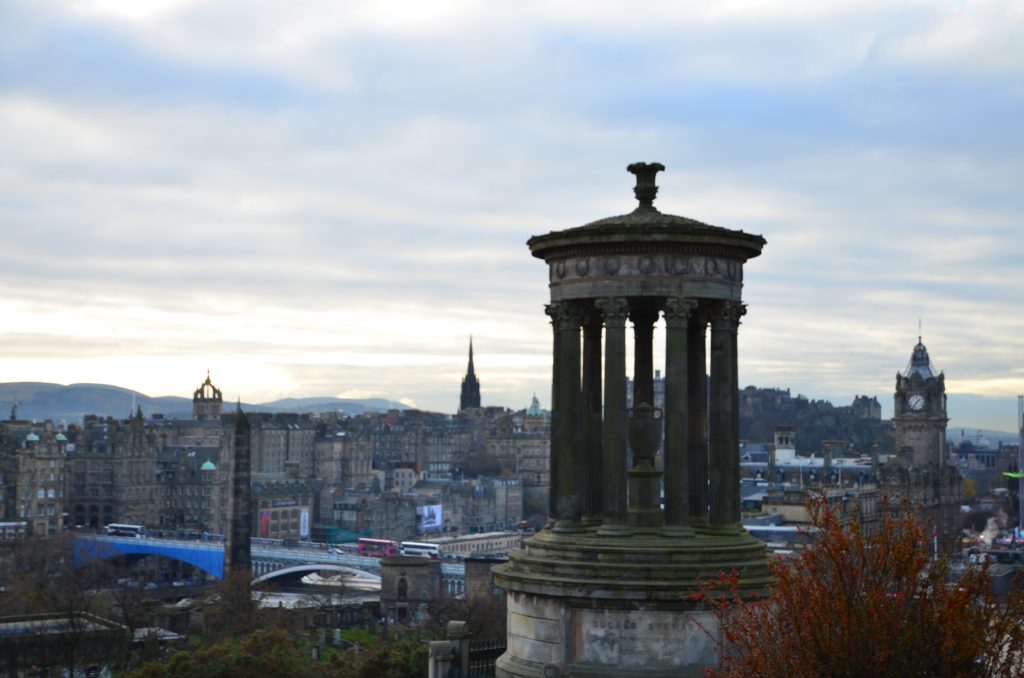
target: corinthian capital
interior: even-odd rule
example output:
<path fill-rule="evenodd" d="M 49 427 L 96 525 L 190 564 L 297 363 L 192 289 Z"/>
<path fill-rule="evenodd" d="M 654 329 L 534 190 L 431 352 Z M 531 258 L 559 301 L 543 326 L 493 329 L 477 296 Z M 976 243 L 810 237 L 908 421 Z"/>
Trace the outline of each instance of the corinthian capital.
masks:
<path fill-rule="evenodd" d="M 740 318 L 746 314 L 746 305 L 738 301 L 730 300 L 717 303 L 710 311 L 710 317 L 712 328 L 719 330 L 727 330 L 736 331 L 740 323 Z"/>
<path fill-rule="evenodd" d="M 553 302 L 545 307 L 545 313 L 551 317 L 553 326 L 557 330 L 579 330 L 583 320 L 583 314 L 579 308 L 574 304 L 570 302 Z"/>
<path fill-rule="evenodd" d="M 667 327 L 681 327 L 685 328 L 697 307 L 698 301 L 695 299 L 683 297 L 672 297 L 667 299 L 664 303 L 663 312 Z"/>
<path fill-rule="evenodd" d="M 629 307 L 627 299 L 616 297 L 597 299 L 594 303 L 603 316 L 606 327 L 624 327 L 628 314 Z"/>

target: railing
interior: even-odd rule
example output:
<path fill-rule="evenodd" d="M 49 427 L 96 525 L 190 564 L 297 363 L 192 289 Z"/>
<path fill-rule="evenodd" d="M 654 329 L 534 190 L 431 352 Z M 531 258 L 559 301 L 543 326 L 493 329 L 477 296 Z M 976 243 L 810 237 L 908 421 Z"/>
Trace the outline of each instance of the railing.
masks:
<path fill-rule="evenodd" d="M 374 572 L 380 572 L 379 559 L 351 554 L 340 554 L 327 548 L 311 547 L 288 547 L 253 543 L 251 552 L 254 559 L 282 562 L 316 563 L 329 563 L 349 566 L 358 569 Z M 169 538 L 139 537 L 123 537 L 104 535 L 83 535 L 79 538 L 113 543 L 178 548 L 209 551 L 223 551 L 224 545 L 223 541 L 207 540 L 193 540 Z M 464 574 L 464 565 L 460 563 L 441 562 L 441 573 L 447 578 L 462 578 Z"/>
<path fill-rule="evenodd" d="M 465 672 L 460 674 L 462 678 L 489 677 L 495 676 L 496 664 L 497 659 L 505 652 L 507 644 L 507 638 L 483 640 L 470 643 L 468 666 Z"/>
<path fill-rule="evenodd" d="M 468 623 L 461 621 L 452 621 L 447 624 L 445 641 L 431 641 L 429 649 L 429 658 L 428 674 L 430 678 L 494 678 L 496 671 L 496 661 L 505 651 L 507 642 L 505 638 L 470 642 Z"/>

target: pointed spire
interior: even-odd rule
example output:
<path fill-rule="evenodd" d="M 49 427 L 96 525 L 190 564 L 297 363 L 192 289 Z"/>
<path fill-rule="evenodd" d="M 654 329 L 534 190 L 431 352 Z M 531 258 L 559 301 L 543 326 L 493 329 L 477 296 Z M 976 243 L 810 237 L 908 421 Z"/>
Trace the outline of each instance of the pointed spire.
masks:
<path fill-rule="evenodd" d="M 459 411 L 469 408 L 478 408 L 481 406 L 480 395 L 480 385 L 475 373 L 475 369 L 473 357 L 473 348 L 472 335 L 470 335 L 469 348 L 469 357 L 466 375 L 462 382 Z"/>

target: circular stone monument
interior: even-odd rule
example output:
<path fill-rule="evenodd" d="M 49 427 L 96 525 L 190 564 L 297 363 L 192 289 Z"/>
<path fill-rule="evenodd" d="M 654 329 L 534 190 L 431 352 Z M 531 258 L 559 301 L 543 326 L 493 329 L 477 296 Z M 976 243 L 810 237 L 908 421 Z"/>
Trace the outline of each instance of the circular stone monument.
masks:
<path fill-rule="evenodd" d="M 741 301 L 743 263 L 761 253 L 764 238 L 659 212 L 653 205 L 660 164 L 634 163 L 627 169 L 636 176 L 637 209 L 630 213 L 529 239 L 532 254 L 548 262 L 551 303 L 547 308 L 554 330 L 549 523 L 494 570 L 496 582 L 508 591 L 508 649 L 498 662 L 498 676 L 696 676 L 718 662 L 717 623 L 712 614 L 690 599 L 701 583 L 735 569 L 743 595 L 761 595 L 771 582 L 764 545 L 745 532 L 740 524 L 737 329 L 745 308 Z M 665 322 L 665 402 L 662 410 L 654 403 L 653 327 L 661 315 Z M 633 408 L 627 408 L 626 321 L 633 323 Z M 663 471 L 654 462 L 664 441 Z M 705 374 L 710 351 L 710 377 Z"/>

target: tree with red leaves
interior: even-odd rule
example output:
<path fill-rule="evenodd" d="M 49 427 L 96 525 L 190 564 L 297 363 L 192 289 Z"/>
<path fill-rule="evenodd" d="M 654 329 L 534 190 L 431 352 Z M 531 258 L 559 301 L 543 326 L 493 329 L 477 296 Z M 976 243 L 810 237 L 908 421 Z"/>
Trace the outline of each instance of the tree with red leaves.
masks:
<path fill-rule="evenodd" d="M 845 525 L 823 500 L 810 505 L 815 528 L 815 543 L 793 560 L 773 565 L 776 584 L 766 597 L 753 601 L 740 599 L 737 574 L 723 575 L 696 596 L 716 612 L 721 628 L 721 663 L 709 675 L 747 678 L 805 676 L 864 677 L 1024 676 L 1024 582 L 1017 581 L 1006 599 L 998 600 L 992 589 L 988 565 L 969 567 L 952 583 L 947 560 L 930 558 L 927 534 L 911 510 L 884 506 L 878 523 L 867 530 L 855 520 Z"/>

